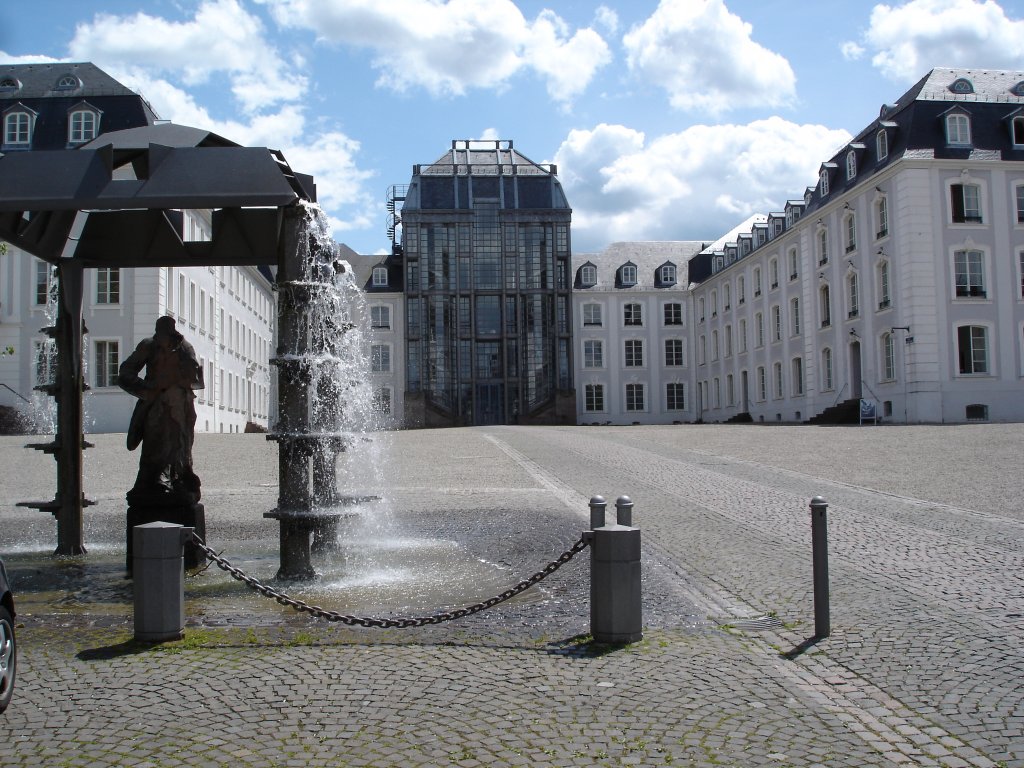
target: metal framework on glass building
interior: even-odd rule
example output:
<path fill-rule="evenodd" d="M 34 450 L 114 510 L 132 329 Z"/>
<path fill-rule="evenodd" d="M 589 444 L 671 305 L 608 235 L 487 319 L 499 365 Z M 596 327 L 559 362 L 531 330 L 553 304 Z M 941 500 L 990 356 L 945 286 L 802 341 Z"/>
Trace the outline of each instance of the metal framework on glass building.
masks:
<path fill-rule="evenodd" d="M 400 228 L 401 246 L 394 246 L 404 265 L 406 305 L 407 385 L 405 404 L 407 426 L 445 426 L 514 423 L 574 423 L 575 397 L 572 377 L 570 233 L 571 210 L 552 165 L 539 165 L 515 151 L 511 141 L 494 140 L 478 141 L 458 140 L 433 164 L 414 166 L 395 231 Z"/>

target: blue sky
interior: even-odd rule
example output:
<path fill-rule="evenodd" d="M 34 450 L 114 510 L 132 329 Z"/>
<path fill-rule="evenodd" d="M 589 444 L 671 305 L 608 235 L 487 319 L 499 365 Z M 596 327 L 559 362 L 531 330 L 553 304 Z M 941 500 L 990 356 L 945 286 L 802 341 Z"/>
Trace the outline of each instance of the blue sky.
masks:
<path fill-rule="evenodd" d="M 617 240 L 714 240 L 752 213 L 776 210 L 816 181 L 818 166 L 875 117 L 882 103 L 894 100 L 934 66 L 1024 70 L 1024 0 L 912 0 L 887 4 L 766 0 L 551 0 L 150 0 L 141 3 L 124 0 L 5 0 L 0 7 L 0 62 L 91 61 L 145 96 L 162 118 L 214 131 L 241 144 L 282 149 L 295 169 L 315 175 L 321 202 L 331 218 L 336 239 L 365 254 L 387 250 L 385 196 L 388 185 L 408 183 L 413 164 L 432 162 L 450 147 L 451 139 L 510 138 L 518 150 L 536 162 L 555 162 L 573 210 L 574 251 L 594 252 Z"/>

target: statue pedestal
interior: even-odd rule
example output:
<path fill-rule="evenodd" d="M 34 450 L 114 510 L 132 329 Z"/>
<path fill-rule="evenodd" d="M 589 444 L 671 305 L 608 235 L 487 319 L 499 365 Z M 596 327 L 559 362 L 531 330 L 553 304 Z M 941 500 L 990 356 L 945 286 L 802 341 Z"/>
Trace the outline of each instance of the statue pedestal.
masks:
<path fill-rule="evenodd" d="M 138 525 L 159 522 L 171 523 L 193 528 L 200 538 L 205 541 L 205 509 L 202 503 L 186 503 L 177 504 L 135 503 L 128 507 L 126 529 L 126 567 L 129 577 L 132 573 L 133 559 L 133 528 Z M 184 564 L 186 569 L 195 568 L 207 563 L 206 553 L 191 540 L 184 543 Z"/>

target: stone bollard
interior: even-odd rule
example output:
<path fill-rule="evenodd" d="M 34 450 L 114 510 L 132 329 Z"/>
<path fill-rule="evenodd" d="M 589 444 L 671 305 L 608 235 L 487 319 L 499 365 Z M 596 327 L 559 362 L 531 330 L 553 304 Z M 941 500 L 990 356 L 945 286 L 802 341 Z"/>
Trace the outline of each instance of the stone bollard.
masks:
<path fill-rule="evenodd" d="M 618 523 L 611 525 L 604 525 L 604 500 L 596 496 L 591 501 L 592 526 L 591 537 L 591 634 L 595 642 L 616 644 L 637 642 L 642 639 L 641 544 L 640 530 L 621 521 L 631 519 L 632 501 L 624 495 L 616 501 Z M 595 513 L 595 505 L 601 509 L 600 517 Z"/>
<path fill-rule="evenodd" d="M 134 627 L 136 641 L 159 642 L 182 639 L 184 627 L 184 544 L 191 539 L 194 529 L 171 523 L 155 522 L 136 526 L 133 531 Z"/>

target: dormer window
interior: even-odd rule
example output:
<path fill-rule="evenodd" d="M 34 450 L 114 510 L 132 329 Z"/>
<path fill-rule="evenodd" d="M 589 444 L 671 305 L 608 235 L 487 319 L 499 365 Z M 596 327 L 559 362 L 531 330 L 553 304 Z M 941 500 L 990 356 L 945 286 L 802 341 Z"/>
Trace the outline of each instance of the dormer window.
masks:
<path fill-rule="evenodd" d="M 1011 88 L 1010 90 L 1013 95 L 1020 97 L 1024 97 L 1024 81 L 1021 81 Z"/>
<path fill-rule="evenodd" d="M 632 286 L 637 284 L 637 273 L 636 266 L 632 264 L 625 264 L 620 269 L 620 281 L 623 286 Z"/>
<path fill-rule="evenodd" d="M 946 116 L 945 120 L 946 136 L 947 144 L 953 146 L 967 146 L 971 144 L 971 140 L 970 121 L 968 115 L 962 112 L 954 112 Z"/>
<path fill-rule="evenodd" d="M 877 131 L 876 138 L 876 149 L 877 159 L 881 161 L 886 159 L 889 151 L 888 142 L 888 135 L 885 129 Z"/>
<path fill-rule="evenodd" d="M 676 267 L 672 264 L 665 264 L 660 267 L 658 277 L 660 285 L 673 285 L 676 281 Z"/>
<path fill-rule="evenodd" d="M 819 174 L 819 188 L 821 197 L 826 197 L 829 193 L 829 180 L 828 171 L 826 168 L 822 168 Z"/>
<path fill-rule="evenodd" d="M 27 111 L 15 110 L 7 113 L 3 120 L 3 145 L 7 147 L 22 146 L 27 147 L 31 141 L 33 119 L 34 115 Z"/>
<path fill-rule="evenodd" d="M 81 86 L 81 82 L 75 75 L 69 74 L 65 74 L 56 82 L 55 90 L 73 90 L 77 89 Z"/>
<path fill-rule="evenodd" d="M 388 277 L 388 268 L 381 266 L 373 267 L 372 274 L 372 283 L 373 287 L 387 287 L 389 282 Z"/>
<path fill-rule="evenodd" d="M 15 78 L 9 77 L 5 77 L 0 80 L 0 93 L 9 93 L 18 91 L 22 85 Z"/>
<path fill-rule="evenodd" d="M 1014 146 L 1019 148 L 1024 146 L 1024 115 L 1017 115 L 1012 118 L 1010 125 L 1011 140 Z"/>
<path fill-rule="evenodd" d="M 595 265 L 591 264 L 585 264 L 580 268 L 579 275 L 579 279 L 581 287 L 591 287 L 597 283 L 597 270 Z"/>
<path fill-rule="evenodd" d="M 853 180 L 856 176 L 857 170 L 856 155 L 854 151 L 850 150 L 846 156 L 846 176 L 847 180 Z"/>
<path fill-rule="evenodd" d="M 99 115 L 93 109 L 78 109 L 70 113 L 69 128 L 69 144 L 80 144 L 90 141 L 96 137 L 98 131 Z"/>
<path fill-rule="evenodd" d="M 950 91 L 955 94 L 972 94 L 975 92 L 972 82 L 965 78 L 957 78 L 949 87 Z"/>

